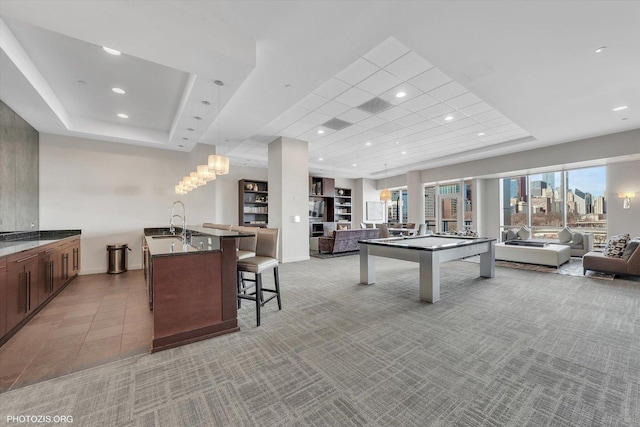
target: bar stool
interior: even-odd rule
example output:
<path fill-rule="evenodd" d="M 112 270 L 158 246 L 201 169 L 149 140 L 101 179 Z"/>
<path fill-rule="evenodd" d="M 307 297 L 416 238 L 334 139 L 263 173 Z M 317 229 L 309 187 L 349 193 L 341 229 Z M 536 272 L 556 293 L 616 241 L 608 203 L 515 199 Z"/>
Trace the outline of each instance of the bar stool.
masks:
<path fill-rule="evenodd" d="M 278 306 L 279 311 L 282 307 L 281 302 L 279 283 L 278 259 L 279 229 L 260 228 L 257 233 L 256 256 L 237 260 L 238 278 L 238 306 L 240 306 L 240 301 L 244 299 L 255 301 L 256 305 L 256 312 L 257 326 L 260 326 L 260 308 L 274 298 L 277 298 Z M 275 288 L 273 289 L 262 288 L 262 273 L 272 268 L 274 272 Z M 265 291 L 275 294 L 265 300 L 264 296 Z M 247 273 L 253 273 L 255 278 L 251 279 L 244 276 Z M 249 293 L 252 288 L 254 291 Z"/>

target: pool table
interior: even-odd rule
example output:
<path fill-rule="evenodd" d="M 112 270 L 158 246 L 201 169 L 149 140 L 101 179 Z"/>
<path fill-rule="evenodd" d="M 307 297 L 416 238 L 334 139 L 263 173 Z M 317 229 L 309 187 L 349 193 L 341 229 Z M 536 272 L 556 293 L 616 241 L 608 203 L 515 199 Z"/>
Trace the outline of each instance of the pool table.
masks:
<path fill-rule="evenodd" d="M 416 262 L 420 265 L 419 271 L 420 279 L 420 300 L 434 303 L 440 299 L 440 263 L 480 254 L 480 277 L 494 278 L 495 272 L 495 250 L 496 238 L 486 238 L 451 236 L 417 236 L 363 240 L 359 241 L 360 271 L 360 282 L 364 284 L 372 284 L 376 282 L 375 271 L 375 257 L 378 256 Z"/>

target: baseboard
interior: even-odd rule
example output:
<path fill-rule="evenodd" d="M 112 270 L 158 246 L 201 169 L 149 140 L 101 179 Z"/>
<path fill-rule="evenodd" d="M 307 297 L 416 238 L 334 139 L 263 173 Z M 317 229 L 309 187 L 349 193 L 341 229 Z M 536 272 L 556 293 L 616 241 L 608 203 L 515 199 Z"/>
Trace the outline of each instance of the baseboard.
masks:
<path fill-rule="evenodd" d="M 281 262 L 282 263 L 297 262 L 302 261 L 306 261 L 310 260 L 310 256 L 306 255 L 306 256 L 297 257 L 293 258 L 282 259 Z"/>

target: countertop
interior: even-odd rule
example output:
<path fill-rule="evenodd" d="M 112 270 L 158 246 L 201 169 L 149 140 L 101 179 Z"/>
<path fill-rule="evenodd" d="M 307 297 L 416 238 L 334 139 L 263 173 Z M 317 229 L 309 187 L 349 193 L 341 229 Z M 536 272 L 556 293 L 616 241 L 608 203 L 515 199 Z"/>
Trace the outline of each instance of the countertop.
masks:
<path fill-rule="evenodd" d="M 187 243 L 183 245 L 180 226 L 175 228 L 175 235 L 170 233 L 168 228 L 144 228 L 145 239 L 151 256 L 168 256 L 189 254 L 201 252 L 205 252 L 220 251 L 221 246 L 220 239 L 233 239 L 253 236 L 253 233 L 240 232 L 205 228 L 198 226 L 187 226 Z"/>
<path fill-rule="evenodd" d="M 30 250 L 42 246 L 59 241 L 66 238 L 74 236 L 80 236 L 81 230 L 49 230 L 47 231 L 25 232 L 13 232 L 0 234 L 0 257 L 11 255 Z"/>

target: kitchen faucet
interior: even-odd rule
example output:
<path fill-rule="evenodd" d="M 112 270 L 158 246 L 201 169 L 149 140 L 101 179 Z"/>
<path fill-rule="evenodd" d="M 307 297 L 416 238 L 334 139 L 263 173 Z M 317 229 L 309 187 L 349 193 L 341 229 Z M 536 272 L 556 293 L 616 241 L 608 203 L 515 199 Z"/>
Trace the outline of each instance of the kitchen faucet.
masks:
<path fill-rule="evenodd" d="M 182 240 L 184 245 L 186 242 L 186 211 L 184 205 L 181 201 L 175 201 L 172 206 L 170 222 L 170 232 L 175 236 L 175 228 L 173 224 L 173 218 L 177 217 L 182 219 Z M 181 205 L 183 212 L 182 216 L 174 213 L 174 209 L 177 204 Z"/>

